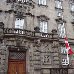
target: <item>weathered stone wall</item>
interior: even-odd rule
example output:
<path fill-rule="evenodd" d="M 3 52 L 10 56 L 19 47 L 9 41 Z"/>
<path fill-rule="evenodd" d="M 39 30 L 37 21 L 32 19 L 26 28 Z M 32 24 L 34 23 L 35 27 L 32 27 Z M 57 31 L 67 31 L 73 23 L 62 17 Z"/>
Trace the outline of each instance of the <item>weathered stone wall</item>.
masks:
<path fill-rule="evenodd" d="M 0 73 L 3 74 L 5 73 L 6 74 L 8 69 L 8 57 L 9 53 L 7 48 L 5 44 L 3 43 L 1 43 L 0 46 Z"/>
<path fill-rule="evenodd" d="M 51 1 L 47 0 L 47 6 L 39 6 L 38 4 L 38 0 L 33 0 L 35 3 L 35 8 L 33 9 L 29 8 L 32 10 L 30 11 L 29 12 L 33 15 L 35 16 L 29 16 L 31 15 L 27 16 L 25 14 L 26 18 L 26 29 L 30 30 L 34 30 L 34 27 L 39 26 L 38 20 L 37 16 L 43 15 L 47 16 L 50 20 L 48 20 L 48 32 L 51 32 L 53 28 L 54 29 L 57 29 L 57 24 L 55 20 L 57 17 L 58 19 L 57 14 L 55 7 L 55 0 L 49 0 Z M 0 20 L 0 21 L 4 22 L 6 28 L 7 27 L 14 27 L 15 19 L 15 13 L 13 12 L 9 12 L 8 11 L 13 9 L 14 10 L 18 7 L 16 5 L 18 4 L 14 4 L 14 5 L 13 7 L 13 3 L 6 3 L 6 0 L 2 0 L 0 3 L 0 10 L 2 10 L 2 12 L 0 12 L 0 17 L 1 15 Z M 63 0 L 63 5 L 62 3 L 63 7 L 63 17 L 66 22 L 65 26 L 66 28 L 66 32 L 68 36 L 68 37 L 73 38 L 74 38 L 73 29 L 73 25 L 71 24 L 72 20 L 72 16 L 70 10 L 69 4 L 69 0 L 65 1 L 66 0 Z M 26 11 L 27 13 L 28 11 L 28 8 L 27 11 L 26 10 L 23 6 L 22 10 Z M 7 12 L 5 12 L 6 10 Z"/>
<path fill-rule="evenodd" d="M 26 65 L 26 70 L 27 74 L 50 74 L 50 68 L 59 68 L 60 63 L 61 65 L 60 61 L 60 57 L 61 59 L 60 55 L 59 57 L 60 51 L 59 52 L 60 48 L 58 41 L 42 41 L 42 42 L 39 40 L 31 41 L 31 40 L 20 37 L 19 37 L 18 41 L 19 40 L 21 46 L 25 46 L 29 49 L 26 52 L 26 58 L 27 64 L 26 62 L 27 67 Z M 28 8 L 27 11 L 24 9 L 26 8 L 22 8 L 22 11 L 23 9 L 25 14 L 26 11 L 27 13 L 29 12 L 33 15 L 25 15 L 24 13 L 24 18 L 24 19 L 26 23 L 24 28 L 28 30 L 32 30 L 33 32 L 34 28 L 34 27 L 39 26 L 38 20 L 37 16 L 44 15 L 48 17 L 49 18 L 48 23 L 48 32 L 49 34 L 52 30 L 53 29 L 57 29 L 57 24 L 55 20 L 57 17 L 55 9 L 55 4 L 54 0 L 47 0 L 47 4 L 46 8 L 45 6 L 39 6 L 38 4 L 38 0 L 33 0 L 35 3 L 35 8 L 33 9 L 30 10 L 32 11 L 28 11 Z M 15 21 L 16 17 L 14 11 L 9 12 L 9 10 L 12 10 L 12 5 L 13 7 L 13 11 L 14 10 L 16 10 L 16 8 L 19 9 L 15 6 L 18 4 L 13 3 L 15 4 L 14 7 L 13 4 L 9 3 L 6 3 L 6 0 L 1 0 L 0 3 L 0 22 L 3 22 L 4 23 L 4 27 L 7 28 L 14 28 L 15 26 Z M 7 45 L 15 45 L 16 47 L 17 43 L 17 38 L 5 38 L 6 42 L 5 44 L 1 43 L 0 46 L 0 72 L 7 72 L 8 66 L 8 58 L 9 52 L 6 46 Z M 66 28 L 66 33 L 69 38 L 74 38 L 73 27 L 71 23 L 71 17 L 72 17 L 70 13 L 69 5 L 68 1 L 70 0 L 63 0 L 63 18 L 64 18 L 66 22 L 65 26 Z M 21 11 L 20 8 L 19 10 Z"/>

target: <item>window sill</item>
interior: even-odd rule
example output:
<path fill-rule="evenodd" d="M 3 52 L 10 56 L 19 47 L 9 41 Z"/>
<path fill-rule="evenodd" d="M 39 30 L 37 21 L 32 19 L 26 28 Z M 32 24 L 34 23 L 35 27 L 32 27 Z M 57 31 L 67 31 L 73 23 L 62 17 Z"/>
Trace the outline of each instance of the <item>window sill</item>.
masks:
<path fill-rule="evenodd" d="M 39 8 L 40 6 L 45 7 L 49 7 L 47 5 L 39 4 L 38 3 Z"/>
<path fill-rule="evenodd" d="M 56 10 L 63 10 L 61 11 L 65 10 L 63 8 L 59 8 L 55 7 Z"/>

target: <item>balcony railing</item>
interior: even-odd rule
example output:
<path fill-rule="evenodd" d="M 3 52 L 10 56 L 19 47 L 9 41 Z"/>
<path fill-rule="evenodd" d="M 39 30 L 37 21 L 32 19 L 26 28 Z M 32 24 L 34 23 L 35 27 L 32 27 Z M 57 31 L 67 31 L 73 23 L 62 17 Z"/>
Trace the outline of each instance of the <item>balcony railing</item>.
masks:
<path fill-rule="evenodd" d="M 4 28 L 4 35 L 18 35 L 23 36 L 36 37 L 49 38 L 58 38 L 58 35 L 53 33 L 47 33 L 39 32 L 31 31 L 23 29 L 10 28 Z"/>

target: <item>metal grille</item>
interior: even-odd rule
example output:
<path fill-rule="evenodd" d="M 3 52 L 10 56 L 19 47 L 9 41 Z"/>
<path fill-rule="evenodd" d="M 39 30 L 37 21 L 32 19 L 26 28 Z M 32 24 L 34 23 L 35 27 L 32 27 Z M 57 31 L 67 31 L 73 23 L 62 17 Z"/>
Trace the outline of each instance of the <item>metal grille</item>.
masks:
<path fill-rule="evenodd" d="M 9 57 L 9 59 L 14 59 L 21 60 L 25 60 L 26 58 L 26 54 L 22 52 L 10 52 Z"/>
<path fill-rule="evenodd" d="M 68 74 L 68 69 L 64 68 L 66 69 L 62 68 L 53 68 L 55 69 L 50 69 L 50 74 Z"/>

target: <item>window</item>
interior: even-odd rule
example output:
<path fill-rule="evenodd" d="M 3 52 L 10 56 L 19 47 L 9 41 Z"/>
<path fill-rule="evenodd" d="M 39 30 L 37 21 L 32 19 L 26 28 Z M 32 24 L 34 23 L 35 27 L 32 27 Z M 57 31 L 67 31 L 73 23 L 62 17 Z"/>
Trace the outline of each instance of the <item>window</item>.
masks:
<path fill-rule="evenodd" d="M 70 4 L 70 8 L 73 13 L 74 11 L 74 4 Z"/>
<path fill-rule="evenodd" d="M 40 21 L 40 32 L 48 33 L 47 32 L 47 21 Z"/>
<path fill-rule="evenodd" d="M 55 7 L 58 8 L 62 9 L 62 2 L 60 1 L 55 1 Z"/>
<path fill-rule="evenodd" d="M 60 23 L 59 25 L 58 23 L 58 33 L 59 37 L 60 37 L 64 38 L 65 34 L 65 30 L 64 23 Z"/>
<path fill-rule="evenodd" d="M 60 17 L 62 16 L 62 12 L 58 10 L 57 11 L 57 16 Z"/>
<path fill-rule="evenodd" d="M 66 54 L 66 47 L 61 47 L 61 53 Z"/>
<path fill-rule="evenodd" d="M 68 65 L 69 64 L 69 60 L 65 59 L 62 59 L 62 65 Z"/>
<path fill-rule="evenodd" d="M 24 23 L 24 19 L 18 18 L 16 18 L 15 24 L 15 28 L 23 29 Z"/>
<path fill-rule="evenodd" d="M 61 12 L 57 12 L 57 16 L 61 16 Z"/>
<path fill-rule="evenodd" d="M 23 29 L 22 31 L 23 27 L 24 27 L 24 19 L 18 18 L 16 18 L 15 25 L 16 31 L 14 32 L 17 33 L 23 34 Z M 18 29 L 22 29 L 21 30 L 17 30 Z"/>
<path fill-rule="evenodd" d="M 39 4 L 42 5 L 46 5 L 46 0 L 39 0 Z"/>

